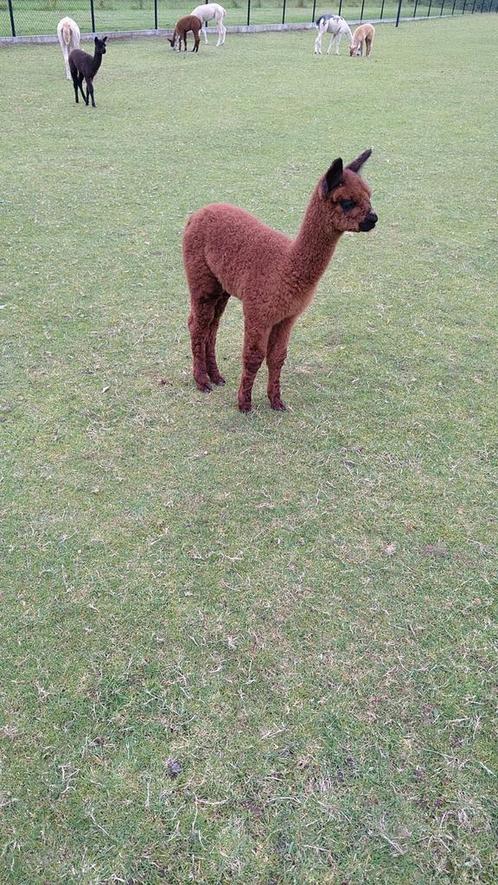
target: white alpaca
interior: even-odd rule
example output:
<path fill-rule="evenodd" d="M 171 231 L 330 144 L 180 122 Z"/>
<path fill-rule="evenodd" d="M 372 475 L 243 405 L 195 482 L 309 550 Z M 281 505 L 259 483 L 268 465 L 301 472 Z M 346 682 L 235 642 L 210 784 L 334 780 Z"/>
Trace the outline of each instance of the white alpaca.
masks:
<path fill-rule="evenodd" d="M 346 36 L 351 44 L 352 38 L 352 34 L 349 26 L 343 18 L 337 15 L 325 14 L 317 18 L 316 25 L 318 29 L 318 34 L 315 41 L 314 48 L 315 54 L 321 54 L 321 50 L 322 38 L 325 33 L 330 33 L 331 37 L 329 45 L 326 54 L 330 54 L 333 43 L 335 46 L 335 52 L 338 56 L 341 37 Z"/>
<path fill-rule="evenodd" d="M 57 28 L 57 33 L 64 60 L 66 78 L 71 81 L 71 76 L 68 62 L 68 58 L 71 51 L 80 47 L 80 29 L 74 20 L 69 17 L 64 17 L 59 22 Z"/>
<path fill-rule="evenodd" d="M 216 28 L 218 35 L 218 39 L 217 46 L 225 44 L 226 28 L 224 25 L 224 17 L 226 14 L 224 7 L 217 3 L 208 3 L 196 7 L 191 14 L 196 16 L 202 21 L 202 32 L 204 35 L 206 45 L 208 43 L 207 34 L 206 23 L 210 20 L 214 18 L 216 23 Z"/>

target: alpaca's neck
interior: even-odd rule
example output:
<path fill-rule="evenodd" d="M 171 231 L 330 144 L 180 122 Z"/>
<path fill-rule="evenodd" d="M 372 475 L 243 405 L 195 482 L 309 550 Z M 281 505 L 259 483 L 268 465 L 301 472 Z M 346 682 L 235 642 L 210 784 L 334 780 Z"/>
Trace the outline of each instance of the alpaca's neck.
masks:
<path fill-rule="evenodd" d="M 97 72 L 101 65 L 102 61 L 102 52 L 96 49 L 93 57 L 92 66 L 92 71 L 94 75 Z"/>
<path fill-rule="evenodd" d="M 291 246 L 289 258 L 293 277 L 299 280 L 304 292 L 314 288 L 326 269 L 331 259 L 342 232 L 330 227 L 330 220 L 325 217 L 323 200 L 316 187 L 306 211 L 299 231 Z"/>

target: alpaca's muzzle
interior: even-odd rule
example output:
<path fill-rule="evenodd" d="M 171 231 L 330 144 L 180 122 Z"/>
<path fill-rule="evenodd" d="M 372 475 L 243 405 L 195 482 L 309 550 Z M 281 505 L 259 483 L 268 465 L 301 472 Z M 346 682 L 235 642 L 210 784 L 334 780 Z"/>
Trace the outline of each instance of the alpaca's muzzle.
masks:
<path fill-rule="evenodd" d="M 363 232 L 368 232 L 374 228 L 378 220 L 377 214 L 373 212 L 369 212 L 365 218 L 359 225 L 359 230 Z"/>

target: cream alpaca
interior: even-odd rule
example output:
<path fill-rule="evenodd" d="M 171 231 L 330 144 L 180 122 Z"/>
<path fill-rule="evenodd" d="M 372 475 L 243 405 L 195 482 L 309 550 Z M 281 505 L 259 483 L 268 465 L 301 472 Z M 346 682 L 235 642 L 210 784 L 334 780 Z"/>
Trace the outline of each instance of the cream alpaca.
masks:
<path fill-rule="evenodd" d="M 373 25 L 369 23 L 361 24 L 354 32 L 350 48 L 350 56 L 369 56 L 371 53 L 375 36 L 375 29 Z"/>
<path fill-rule="evenodd" d="M 224 7 L 217 3 L 201 4 L 193 10 L 191 14 L 196 16 L 202 21 L 202 32 L 204 36 L 206 45 L 208 43 L 206 23 L 210 20 L 214 18 L 218 35 L 218 41 L 216 45 L 219 46 L 224 44 L 226 35 L 226 28 L 224 24 L 224 18 L 226 14 Z"/>
<path fill-rule="evenodd" d="M 71 50 L 80 48 L 80 30 L 76 22 L 69 17 L 64 17 L 59 22 L 57 28 L 57 33 L 64 60 L 66 78 L 70 81 L 71 77 L 68 60 Z"/>

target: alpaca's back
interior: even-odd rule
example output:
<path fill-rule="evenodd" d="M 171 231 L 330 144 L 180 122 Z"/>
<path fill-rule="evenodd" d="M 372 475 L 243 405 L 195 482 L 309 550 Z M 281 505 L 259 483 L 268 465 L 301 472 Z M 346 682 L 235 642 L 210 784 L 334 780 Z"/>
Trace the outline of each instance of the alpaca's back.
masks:
<path fill-rule="evenodd" d="M 200 29 L 202 25 L 202 21 L 198 16 L 191 14 L 192 15 L 185 16 L 178 20 L 175 29 L 177 33 L 181 33 L 191 31 L 196 35 Z"/>
<path fill-rule="evenodd" d="M 57 28 L 57 32 L 60 43 L 74 49 L 79 47 L 80 43 L 80 30 L 76 22 L 71 17 L 64 17 L 59 22 Z"/>
<path fill-rule="evenodd" d="M 91 69 L 90 67 L 93 62 L 93 56 L 80 49 L 74 49 L 69 56 L 69 64 L 71 71 L 76 71 L 78 70 L 84 72 Z"/>
<path fill-rule="evenodd" d="M 243 209 L 229 204 L 210 204 L 195 212 L 187 223 L 183 242 L 184 260 L 189 281 L 202 266 L 207 267 L 226 292 L 243 299 L 246 294 L 265 289 L 274 273 L 278 274 L 292 241 L 286 235 L 271 228 Z"/>

